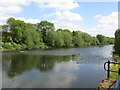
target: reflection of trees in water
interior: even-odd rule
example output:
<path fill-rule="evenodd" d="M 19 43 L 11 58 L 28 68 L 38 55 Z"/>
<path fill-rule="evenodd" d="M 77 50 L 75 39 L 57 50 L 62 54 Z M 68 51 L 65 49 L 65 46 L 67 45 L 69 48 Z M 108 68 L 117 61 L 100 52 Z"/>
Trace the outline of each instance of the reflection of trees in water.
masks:
<path fill-rule="evenodd" d="M 9 56 L 11 55 L 4 56 L 3 54 L 3 68 L 6 68 L 7 66 L 8 70 L 6 70 L 8 74 L 9 77 L 11 78 L 15 77 L 15 76 L 20 74 L 26 71 L 28 71 L 35 68 L 41 71 L 42 72 L 44 72 L 52 70 L 56 62 L 57 63 L 68 61 L 72 59 L 72 55 L 62 56 L 49 56 L 45 55 L 39 56 L 35 55 L 21 54 L 15 54 L 17 55 L 13 55 Z M 7 62 L 9 65 L 6 65 Z"/>

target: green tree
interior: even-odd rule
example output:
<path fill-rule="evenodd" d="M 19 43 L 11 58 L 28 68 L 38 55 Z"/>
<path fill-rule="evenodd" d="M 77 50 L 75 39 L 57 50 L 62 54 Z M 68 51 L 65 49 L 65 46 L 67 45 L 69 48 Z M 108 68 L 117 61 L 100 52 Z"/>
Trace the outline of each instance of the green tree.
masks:
<path fill-rule="evenodd" d="M 64 43 L 63 38 L 62 32 L 61 31 L 57 31 L 56 33 L 55 44 L 56 47 L 62 47 Z"/>
<path fill-rule="evenodd" d="M 71 33 L 67 31 L 68 32 L 64 31 L 63 32 L 63 36 L 64 46 L 67 47 L 71 46 L 72 42 L 72 37 Z"/>
<path fill-rule="evenodd" d="M 100 44 L 104 45 L 107 44 L 107 38 L 105 36 L 101 35 L 98 34 L 97 37 L 100 43 Z"/>
<path fill-rule="evenodd" d="M 11 34 L 12 34 L 13 41 L 17 43 L 21 43 L 22 38 L 23 34 L 21 28 L 20 27 L 16 27 L 12 30 Z"/>
<path fill-rule="evenodd" d="M 115 33 L 115 44 L 114 45 L 115 53 L 119 55 L 120 57 L 120 29 L 118 29 Z"/>
<path fill-rule="evenodd" d="M 78 47 L 83 46 L 84 46 L 84 42 L 82 37 L 81 32 L 77 31 L 73 31 L 73 45 Z"/>
<path fill-rule="evenodd" d="M 42 32 L 43 37 L 42 35 L 43 39 L 43 40 L 46 44 L 46 39 L 45 38 L 47 35 L 48 31 L 53 30 L 54 32 L 55 28 L 55 27 L 53 23 L 46 21 L 40 21 L 42 22 L 38 23 L 37 28 L 38 31 Z"/>
<path fill-rule="evenodd" d="M 85 45 L 89 45 L 88 46 L 92 44 L 93 39 L 89 34 L 85 33 L 82 32 L 81 34 L 83 39 L 85 43 Z"/>
<path fill-rule="evenodd" d="M 94 37 L 93 38 L 92 45 L 99 45 L 99 42 L 98 38 Z"/>
<path fill-rule="evenodd" d="M 25 43 L 28 49 L 30 49 L 34 47 L 35 47 L 40 44 L 40 41 L 39 34 L 37 33 L 38 32 L 32 29 L 27 29 L 26 31 L 25 29 L 24 36 Z"/>
<path fill-rule="evenodd" d="M 50 30 L 52 31 L 48 31 L 46 36 L 45 39 L 47 45 L 50 46 L 55 46 L 56 33 L 57 32 Z"/>

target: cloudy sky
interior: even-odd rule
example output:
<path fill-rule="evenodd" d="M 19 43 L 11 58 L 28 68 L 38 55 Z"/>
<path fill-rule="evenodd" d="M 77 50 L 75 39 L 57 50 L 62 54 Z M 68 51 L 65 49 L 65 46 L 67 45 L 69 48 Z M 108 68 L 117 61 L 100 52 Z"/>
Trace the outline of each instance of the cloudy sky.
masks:
<path fill-rule="evenodd" d="M 118 28 L 118 2 L 82 2 L 78 0 L 0 0 L 0 25 L 1 25 L 5 24 L 5 22 L 9 17 L 13 17 L 17 19 L 32 23 L 37 23 L 43 20 L 46 20 L 54 23 L 56 28 L 69 29 L 72 31 L 74 30 L 75 31 L 79 30 L 85 32 L 86 32 L 94 36 L 94 35 L 98 34 L 102 34 L 104 35 L 113 37 L 114 35 L 115 30 Z"/>

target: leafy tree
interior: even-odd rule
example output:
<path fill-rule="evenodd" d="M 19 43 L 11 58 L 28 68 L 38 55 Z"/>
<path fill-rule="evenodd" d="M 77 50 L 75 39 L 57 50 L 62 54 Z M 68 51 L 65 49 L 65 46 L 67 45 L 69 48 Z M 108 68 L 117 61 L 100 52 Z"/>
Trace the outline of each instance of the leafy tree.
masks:
<path fill-rule="evenodd" d="M 26 46 L 30 49 L 34 47 L 37 47 L 35 46 L 40 44 L 40 41 L 39 34 L 37 33 L 38 32 L 32 29 L 27 29 L 26 31 L 25 29 L 24 36 Z"/>
<path fill-rule="evenodd" d="M 97 35 L 97 37 L 100 43 L 103 45 L 107 43 L 107 38 L 105 36 L 101 35 Z"/>
<path fill-rule="evenodd" d="M 47 32 L 51 30 L 53 30 L 54 32 L 55 28 L 55 27 L 53 23 L 46 21 L 40 21 L 42 22 L 38 23 L 37 27 L 38 31 L 42 32 L 43 37 L 43 41 L 46 42 L 45 36 L 46 37 L 47 36 Z"/>
<path fill-rule="evenodd" d="M 114 42 L 114 38 L 112 38 L 101 35 L 98 34 L 97 37 L 99 41 L 100 44 L 102 45 L 109 44 L 113 44 Z"/>
<path fill-rule="evenodd" d="M 62 32 L 64 30 L 60 29 L 57 29 L 57 32 Z"/>
<path fill-rule="evenodd" d="M 56 47 L 62 47 L 64 43 L 63 38 L 62 32 L 61 31 L 57 31 L 56 33 L 55 44 Z"/>
<path fill-rule="evenodd" d="M 84 42 L 82 37 L 81 32 L 77 31 L 73 31 L 73 42 L 74 46 L 79 46 L 77 47 L 81 46 L 84 46 Z"/>
<path fill-rule="evenodd" d="M 46 36 L 45 39 L 47 45 L 50 46 L 55 46 L 56 33 L 57 32 L 50 30 L 52 31 L 48 31 Z"/>
<path fill-rule="evenodd" d="M 91 45 L 93 40 L 93 39 L 89 34 L 85 33 L 82 32 L 81 34 L 83 39 L 85 43 L 85 45 Z"/>
<path fill-rule="evenodd" d="M 63 36 L 64 46 L 67 47 L 71 46 L 72 42 L 72 36 L 69 32 L 63 31 Z"/>
<path fill-rule="evenodd" d="M 115 53 L 119 55 L 120 57 L 120 29 L 118 29 L 115 33 L 115 44 L 114 45 Z"/>
<path fill-rule="evenodd" d="M 94 37 L 93 38 L 92 45 L 99 45 L 99 42 L 98 38 Z"/>
<path fill-rule="evenodd" d="M 22 31 L 20 27 L 16 27 L 12 30 L 11 34 L 12 34 L 13 41 L 17 43 L 21 43 L 22 37 L 23 36 Z"/>

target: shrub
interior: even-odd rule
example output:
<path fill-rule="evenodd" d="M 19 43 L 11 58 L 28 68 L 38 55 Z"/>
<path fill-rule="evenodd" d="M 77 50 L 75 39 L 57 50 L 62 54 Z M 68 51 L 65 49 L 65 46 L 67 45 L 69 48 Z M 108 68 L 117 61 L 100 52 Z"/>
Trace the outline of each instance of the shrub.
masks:
<path fill-rule="evenodd" d="M 117 55 L 113 54 L 113 60 L 117 62 L 120 62 L 120 57 Z"/>
<path fill-rule="evenodd" d="M 23 44 L 21 45 L 22 49 L 23 49 L 27 47 L 25 44 Z"/>
<path fill-rule="evenodd" d="M 2 45 L 5 43 L 1 42 L 0 43 L 0 49 L 2 49 Z"/>
<path fill-rule="evenodd" d="M 8 49 L 15 49 L 12 45 L 11 43 L 4 43 L 2 46 L 3 48 Z"/>
<path fill-rule="evenodd" d="M 13 43 L 12 46 L 16 49 L 21 49 L 23 47 L 19 44 Z"/>

